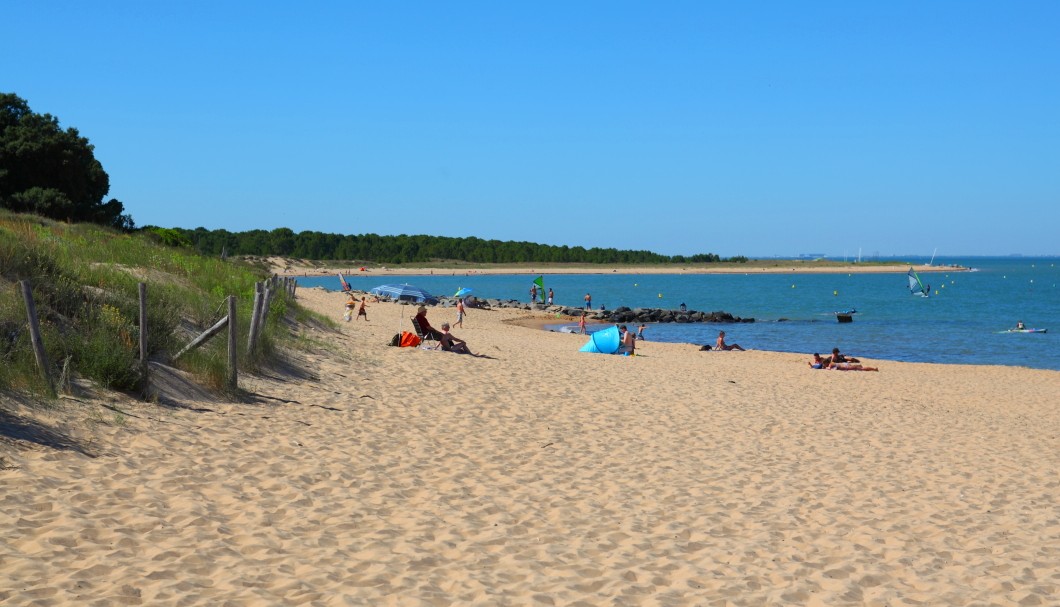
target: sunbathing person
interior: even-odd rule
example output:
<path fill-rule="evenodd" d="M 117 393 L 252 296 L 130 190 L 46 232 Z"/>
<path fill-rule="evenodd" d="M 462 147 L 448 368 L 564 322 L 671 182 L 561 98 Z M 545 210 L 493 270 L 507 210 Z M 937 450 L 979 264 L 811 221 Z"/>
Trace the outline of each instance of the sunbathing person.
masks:
<path fill-rule="evenodd" d="M 738 344 L 726 344 L 725 339 L 725 331 L 720 331 L 716 342 L 715 349 L 721 351 L 736 350 L 741 351 L 745 349 Z"/>
<path fill-rule="evenodd" d="M 627 325 L 621 325 L 619 328 L 621 336 L 620 346 L 617 352 L 619 354 L 635 355 L 635 336 L 633 332 L 628 330 Z"/>
<path fill-rule="evenodd" d="M 448 322 L 442 324 L 442 331 L 439 340 L 443 351 L 453 352 L 460 354 L 468 354 L 472 356 L 479 356 L 470 351 L 465 341 L 456 337 L 449 332 L 450 326 Z"/>
<path fill-rule="evenodd" d="M 875 367 L 867 367 L 857 363 L 842 362 L 838 363 L 833 361 L 827 368 L 832 370 L 851 371 L 879 371 L 879 369 Z"/>
<path fill-rule="evenodd" d="M 830 362 L 837 363 L 858 363 L 861 361 L 859 359 L 842 355 L 837 347 L 832 349 L 832 355 L 830 358 Z"/>
<path fill-rule="evenodd" d="M 431 338 L 440 341 L 443 333 L 433 328 L 427 320 L 426 315 L 427 310 L 425 306 L 420 306 L 415 317 L 414 317 L 419 326 L 424 338 Z"/>

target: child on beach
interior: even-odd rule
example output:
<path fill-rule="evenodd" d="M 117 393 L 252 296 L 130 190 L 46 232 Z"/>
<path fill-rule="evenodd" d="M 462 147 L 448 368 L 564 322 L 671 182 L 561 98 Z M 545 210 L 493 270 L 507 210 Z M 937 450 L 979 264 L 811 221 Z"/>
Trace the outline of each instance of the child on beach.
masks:
<path fill-rule="evenodd" d="M 584 311 L 579 320 L 578 327 L 579 329 L 578 334 L 586 334 L 586 314 Z"/>
<path fill-rule="evenodd" d="M 358 310 L 358 319 L 363 316 L 365 321 L 367 322 L 366 309 L 366 305 L 367 297 L 363 297 Z"/>
<path fill-rule="evenodd" d="M 357 302 L 356 298 L 351 294 L 350 294 L 345 304 L 345 310 L 343 318 L 345 322 L 350 322 L 352 318 L 353 312 L 356 306 Z"/>

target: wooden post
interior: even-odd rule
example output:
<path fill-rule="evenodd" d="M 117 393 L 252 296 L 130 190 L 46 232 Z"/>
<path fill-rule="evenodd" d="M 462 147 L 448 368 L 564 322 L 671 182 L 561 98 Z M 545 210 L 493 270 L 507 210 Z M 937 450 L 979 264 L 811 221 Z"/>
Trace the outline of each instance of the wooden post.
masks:
<path fill-rule="evenodd" d="M 248 355 L 253 353 L 255 349 L 258 335 L 259 317 L 262 306 L 262 296 L 261 283 L 255 283 L 255 293 L 251 319 L 249 327 L 247 348 Z"/>
<path fill-rule="evenodd" d="M 271 286 L 267 286 L 264 293 L 263 299 L 262 310 L 258 320 L 259 327 L 257 336 L 258 335 L 259 340 L 262 334 L 263 335 L 272 298 L 274 297 L 274 290 Z"/>
<path fill-rule="evenodd" d="M 31 341 L 38 367 L 47 384 L 49 394 L 53 397 L 56 396 L 55 387 L 49 372 L 47 360 L 39 328 L 39 323 L 36 311 L 30 282 L 26 279 L 19 282 L 22 292 L 27 312 Z"/>
<path fill-rule="evenodd" d="M 142 282 L 138 283 L 139 305 L 139 336 L 140 362 L 145 372 L 147 368 L 147 336 L 148 328 L 147 323 L 146 284 Z"/>
<path fill-rule="evenodd" d="M 228 316 L 225 316 L 213 326 L 209 329 L 201 334 L 186 346 L 173 357 L 174 361 L 181 357 L 185 353 L 199 346 L 210 338 L 217 334 L 223 328 L 228 324 Z"/>
<path fill-rule="evenodd" d="M 234 296 L 228 296 L 228 328 L 229 326 L 228 338 L 229 378 L 228 383 L 231 390 L 237 389 L 238 385 L 237 356 L 237 333 L 236 310 L 236 300 Z"/>

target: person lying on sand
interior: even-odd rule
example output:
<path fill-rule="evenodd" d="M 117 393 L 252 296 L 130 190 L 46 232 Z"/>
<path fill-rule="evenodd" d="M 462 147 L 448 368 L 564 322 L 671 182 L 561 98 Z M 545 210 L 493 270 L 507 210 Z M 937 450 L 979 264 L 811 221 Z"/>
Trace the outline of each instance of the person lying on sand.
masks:
<path fill-rule="evenodd" d="M 851 371 L 879 371 L 879 369 L 875 367 L 867 367 L 857 363 L 840 363 L 832 362 L 827 368 L 832 370 Z"/>
<path fill-rule="evenodd" d="M 819 353 L 814 353 L 813 358 L 808 364 L 813 369 L 826 369 L 848 371 L 878 371 L 879 369 L 875 367 L 866 367 L 858 363 L 844 362 L 835 362 L 829 358 L 822 359 Z"/>
<path fill-rule="evenodd" d="M 861 361 L 858 359 L 853 357 L 849 357 L 841 354 L 839 348 L 835 347 L 832 351 L 832 355 L 829 362 L 840 363 L 858 363 Z"/>

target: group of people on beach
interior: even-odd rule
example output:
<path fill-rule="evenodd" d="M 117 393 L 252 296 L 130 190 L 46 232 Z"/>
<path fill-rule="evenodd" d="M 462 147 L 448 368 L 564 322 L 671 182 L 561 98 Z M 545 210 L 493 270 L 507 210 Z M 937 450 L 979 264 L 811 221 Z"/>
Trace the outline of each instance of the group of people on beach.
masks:
<path fill-rule="evenodd" d="M 346 322 L 350 322 L 353 318 L 354 309 L 358 310 L 356 318 L 359 320 L 363 315 L 365 321 L 367 322 L 366 307 L 367 297 L 363 297 L 360 301 L 358 307 L 358 299 L 350 292 L 345 306 L 345 312 L 343 317 Z"/>
<path fill-rule="evenodd" d="M 433 339 L 439 342 L 441 350 L 461 354 L 466 354 L 477 357 L 485 357 L 484 355 L 472 353 L 465 340 L 459 338 L 452 334 L 450 323 L 442 322 L 440 330 L 433 328 L 427 318 L 427 308 L 421 305 L 417 308 L 417 313 L 413 319 L 425 338 Z M 466 313 L 462 300 L 458 300 L 457 308 L 458 316 L 457 322 L 461 324 Z"/>
<path fill-rule="evenodd" d="M 878 371 L 878 367 L 869 367 L 861 364 L 859 359 L 841 354 L 839 348 L 833 348 L 831 356 L 822 358 L 819 353 L 813 353 L 813 360 L 808 363 L 811 368 L 816 369 L 824 369 L 850 371 Z"/>
<path fill-rule="evenodd" d="M 441 330 L 434 329 L 426 317 L 427 308 L 420 305 L 414 318 L 425 338 L 437 340 L 442 350 L 474 356 L 481 356 L 472 352 L 465 341 L 452 334 L 450 325 L 447 321 L 441 325 Z M 813 353 L 813 359 L 808 363 L 811 368 L 816 369 L 867 371 L 876 371 L 880 369 L 862 365 L 859 359 L 842 355 L 838 348 L 833 348 L 831 356 L 823 357 L 818 353 Z M 639 325 L 635 333 L 624 325 L 617 325 L 620 332 L 620 341 L 619 354 L 635 355 L 637 339 L 644 340 L 644 332 L 648 327 L 644 324 Z M 367 323 L 366 306 L 367 296 L 359 300 L 350 292 L 345 307 L 344 320 L 348 322 L 353 319 L 353 312 L 357 309 L 357 319 L 363 317 Z M 714 349 L 720 351 L 745 351 L 740 344 L 725 342 L 725 331 L 719 331 Z M 587 312 L 591 303 L 591 297 L 587 292 L 586 297 L 587 308 L 580 318 L 578 324 L 578 334 L 586 334 Z M 467 313 L 464 302 L 461 298 L 456 304 L 457 318 L 455 325 L 463 326 L 463 320 Z M 552 301 L 553 293 L 549 288 L 548 299 Z"/>
<path fill-rule="evenodd" d="M 530 288 L 530 303 L 536 303 L 538 296 L 538 287 L 536 283 L 533 283 Z M 549 288 L 547 294 L 546 301 L 547 305 L 553 305 L 554 301 L 554 292 L 552 288 Z"/>

